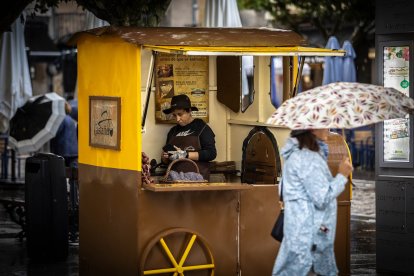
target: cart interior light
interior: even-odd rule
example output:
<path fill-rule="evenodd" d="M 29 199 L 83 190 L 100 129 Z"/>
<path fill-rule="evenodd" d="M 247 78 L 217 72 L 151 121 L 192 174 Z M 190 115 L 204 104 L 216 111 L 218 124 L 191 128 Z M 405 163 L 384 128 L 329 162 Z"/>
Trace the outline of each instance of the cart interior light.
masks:
<path fill-rule="evenodd" d="M 302 46 L 290 47 L 207 47 L 173 46 L 164 46 L 144 45 L 145 48 L 160 52 L 175 54 L 197 56 L 244 56 L 248 55 L 259 56 L 344 56 L 345 51 L 341 50 L 334 50 L 322 48 L 300 47 Z"/>

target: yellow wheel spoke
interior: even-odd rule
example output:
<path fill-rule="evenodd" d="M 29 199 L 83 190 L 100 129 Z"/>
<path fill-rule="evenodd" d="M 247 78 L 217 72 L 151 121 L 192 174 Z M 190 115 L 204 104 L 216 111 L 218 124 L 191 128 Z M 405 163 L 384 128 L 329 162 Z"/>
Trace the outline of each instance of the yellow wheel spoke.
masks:
<path fill-rule="evenodd" d="M 206 246 L 204 238 L 198 234 L 183 228 L 177 228 L 175 229 L 171 229 L 160 234 L 152 240 L 145 250 L 141 262 L 141 270 L 142 275 L 157 275 L 166 274 L 176 276 L 185 276 L 186 271 L 207 270 L 210 276 L 214 276 L 215 265 L 213 256 L 208 246 Z M 162 261 L 158 262 L 159 266 L 170 267 L 168 268 L 162 268 L 145 270 L 145 267 L 152 263 L 156 264 L 157 257 L 150 262 L 146 262 L 148 257 L 157 244 L 158 242 L 161 246 L 161 251 L 164 256 L 167 255 L 167 258 Z M 184 266 L 191 253 L 198 256 L 200 250 L 205 255 L 206 262 L 201 261 L 202 264 Z M 184 251 L 181 251 L 182 254 L 176 254 L 179 253 L 171 250 L 176 248 L 175 247 L 169 248 L 166 241 L 174 245 L 178 242 Z M 197 240 L 201 247 L 194 247 L 196 240 Z M 182 238 L 182 233 L 185 235 L 184 244 Z M 166 265 L 161 265 L 161 263 Z"/>
<path fill-rule="evenodd" d="M 165 242 L 163 238 L 162 239 L 161 237 L 160 242 L 163 248 L 168 256 L 170 260 L 176 269 L 178 266 L 178 265 L 176 261 L 169 248 Z M 175 269 L 174 271 L 176 271 Z"/>
<path fill-rule="evenodd" d="M 168 268 L 164 269 L 160 269 L 148 270 L 144 271 L 144 275 L 153 275 L 169 273 L 175 272 L 174 276 L 175 274 L 176 276 L 176 273 L 177 269 L 175 268 Z"/>
<path fill-rule="evenodd" d="M 187 246 L 179 263 L 179 266 L 182 267 L 192 247 L 194 243 L 197 236 L 194 234 L 193 234 Z"/>
<path fill-rule="evenodd" d="M 201 265 L 189 266 L 183 267 L 183 271 L 198 270 L 209 269 L 213 269 L 215 267 L 214 264 L 204 264 L 206 265 Z"/>

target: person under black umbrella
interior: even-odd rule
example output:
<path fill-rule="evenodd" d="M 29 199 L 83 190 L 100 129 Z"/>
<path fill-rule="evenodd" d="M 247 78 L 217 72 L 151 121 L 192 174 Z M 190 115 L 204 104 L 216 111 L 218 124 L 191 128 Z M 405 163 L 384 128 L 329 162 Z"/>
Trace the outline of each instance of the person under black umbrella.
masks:
<path fill-rule="evenodd" d="M 65 116 L 65 99 L 53 92 L 30 98 L 23 106 L 19 108 L 13 117 L 10 122 L 10 133 L 9 140 L 12 147 L 20 153 L 33 152 L 37 151 L 46 143 L 55 136 L 58 129 Z"/>
<path fill-rule="evenodd" d="M 60 125 L 57 131 L 56 135 L 50 142 L 50 149 L 52 153 L 62 156 L 65 160 L 65 167 L 77 166 L 78 154 L 77 123 L 74 119 L 75 115 L 75 111 L 67 101 L 65 104 L 65 109 L 66 115 L 63 121 Z"/>

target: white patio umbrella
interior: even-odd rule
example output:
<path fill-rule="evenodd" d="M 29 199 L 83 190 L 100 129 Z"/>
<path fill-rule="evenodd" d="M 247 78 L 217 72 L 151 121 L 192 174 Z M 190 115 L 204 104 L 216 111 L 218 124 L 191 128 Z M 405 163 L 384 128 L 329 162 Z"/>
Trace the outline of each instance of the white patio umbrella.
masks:
<path fill-rule="evenodd" d="M 0 58 L 0 132 L 6 132 L 9 127 L 9 121 L 15 113 L 18 107 L 22 106 L 32 95 L 32 89 L 25 46 L 24 31 L 24 26 L 19 17 L 11 26 L 11 32 L 4 32 L 1 39 Z"/>
<path fill-rule="evenodd" d="M 109 24 L 107 21 L 100 19 L 94 15 L 94 14 L 87 10 L 85 12 L 86 20 L 85 29 L 91 29 L 106 26 L 110 25 Z"/>
<path fill-rule="evenodd" d="M 206 27 L 242 27 L 240 16 L 236 0 L 206 0 L 205 9 L 205 23 L 204 21 Z"/>

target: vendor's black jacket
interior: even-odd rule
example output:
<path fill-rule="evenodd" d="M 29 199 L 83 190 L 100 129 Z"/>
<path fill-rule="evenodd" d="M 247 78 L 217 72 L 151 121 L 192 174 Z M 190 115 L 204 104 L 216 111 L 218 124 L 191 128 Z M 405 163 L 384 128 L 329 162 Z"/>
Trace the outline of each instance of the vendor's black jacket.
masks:
<path fill-rule="evenodd" d="M 167 144 L 171 137 L 176 136 L 199 136 L 201 148 L 198 152 L 199 156 L 199 161 L 211 161 L 215 159 L 217 154 L 215 144 L 215 135 L 211 128 L 202 120 L 197 118 L 190 123 L 184 126 L 177 125 L 170 129 L 167 136 Z"/>

